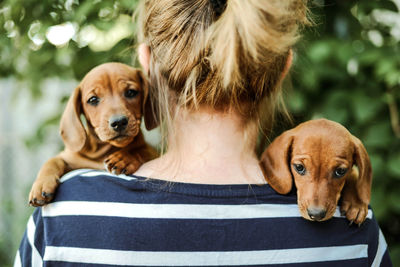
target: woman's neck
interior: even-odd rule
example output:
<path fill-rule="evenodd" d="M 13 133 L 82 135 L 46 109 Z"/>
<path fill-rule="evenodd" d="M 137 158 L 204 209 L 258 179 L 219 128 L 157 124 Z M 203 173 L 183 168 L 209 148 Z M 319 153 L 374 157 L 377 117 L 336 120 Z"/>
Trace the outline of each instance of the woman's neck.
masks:
<path fill-rule="evenodd" d="M 253 123 L 249 123 L 245 126 L 237 114 L 232 112 L 228 113 L 218 113 L 202 109 L 201 111 L 189 112 L 181 110 L 174 123 L 175 132 L 172 132 L 168 145 L 168 151 L 161 157 L 145 164 L 135 174 L 148 177 L 180 182 L 215 184 L 258 184 L 265 183 L 255 152 L 255 147 L 257 135 L 257 126 Z"/>

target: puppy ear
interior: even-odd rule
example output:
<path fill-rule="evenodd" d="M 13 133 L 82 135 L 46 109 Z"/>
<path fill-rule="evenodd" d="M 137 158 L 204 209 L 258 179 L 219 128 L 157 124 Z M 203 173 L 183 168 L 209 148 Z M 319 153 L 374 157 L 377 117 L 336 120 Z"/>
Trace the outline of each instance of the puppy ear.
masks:
<path fill-rule="evenodd" d="M 151 100 L 150 91 L 150 87 L 148 81 L 144 75 L 142 71 L 138 70 L 138 74 L 141 81 L 143 92 L 142 109 L 142 113 L 144 117 L 145 125 L 147 130 L 151 130 L 157 127 L 159 125 L 158 124 L 155 119 L 154 109 L 153 108 L 153 104 Z"/>
<path fill-rule="evenodd" d="M 81 150 L 85 144 L 87 137 L 85 129 L 80 119 L 80 115 L 82 110 L 81 101 L 81 91 L 79 85 L 70 97 L 68 101 L 67 105 L 61 118 L 60 125 L 60 132 L 66 148 L 74 152 L 77 152 Z"/>
<path fill-rule="evenodd" d="M 368 204 L 370 201 L 371 188 L 372 180 L 372 168 L 370 160 L 366 150 L 364 146 L 360 140 L 356 137 L 352 135 L 353 143 L 355 148 L 354 153 L 354 159 L 359 171 L 359 175 L 356 188 L 358 193 L 359 199 Z"/>
<path fill-rule="evenodd" d="M 265 178 L 274 190 L 281 194 L 286 194 L 290 192 L 292 188 L 293 181 L 292 174 L 290 170 L 290 160 L 291 148 L 294 138 L 292 130 L 285 132 L 275 139 L 267 148 L 262 154 L 260 164 L 262 169 L 264 173 Z"/>

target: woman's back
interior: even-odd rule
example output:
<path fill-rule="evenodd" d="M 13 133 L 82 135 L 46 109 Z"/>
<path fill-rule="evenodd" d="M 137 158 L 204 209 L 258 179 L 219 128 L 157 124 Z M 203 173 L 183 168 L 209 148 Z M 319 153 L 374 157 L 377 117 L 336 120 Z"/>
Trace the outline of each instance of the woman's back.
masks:
<path fill-rule="evenodd" d="M 57 194 L 55 202 L 37 210 L 29 221 L 27 230 L 19 251 L 22 263 L 37 262 L 49 266 L 56 263 L 62 266 L 70 264 L 90 264 L 96 266 L 118 265 L 145 266 L 186 266 L 241 265 L 318 266 L 391 266 L 386 244 L 370 209 L 368 217 L 361 227 L 348 225 L 348 221 L 337 213 L 331 220 L 322 223 L 305 221 L 299 214 L 295 195 L 283 196 L 276 193 L 267 185 L 214 185 L 174 183 L 140 177 L 116 176 L 102 172 L 89 170 L 79 170 L 65 176 Z"/>

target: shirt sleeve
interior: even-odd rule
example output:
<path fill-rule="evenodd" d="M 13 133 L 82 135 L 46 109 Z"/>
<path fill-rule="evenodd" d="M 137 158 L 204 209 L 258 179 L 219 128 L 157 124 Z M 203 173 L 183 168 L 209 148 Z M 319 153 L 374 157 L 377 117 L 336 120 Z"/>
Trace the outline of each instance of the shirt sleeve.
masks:
<path fill-rule="evenodd" d="M 18 251 L 17 252 L 14 263 L 14 267 L 24 266 L 29 267 L 43 266 L 43 257 L 45 244 L 44 233 L 43 221 L 41 213 L 41 208 L 36 208 L 36 209 L 28 221 L 26 230 L 24 234 Z"/>

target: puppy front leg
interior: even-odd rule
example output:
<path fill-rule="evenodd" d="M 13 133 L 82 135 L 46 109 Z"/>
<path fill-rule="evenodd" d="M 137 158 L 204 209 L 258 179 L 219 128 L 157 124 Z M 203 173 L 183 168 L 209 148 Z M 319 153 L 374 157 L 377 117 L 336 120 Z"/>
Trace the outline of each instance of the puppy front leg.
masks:
<path fill-rule="evenodd" d="M 110 172 L 116 174 L 132 174 L 144 163 L 150 160 L 155 159 L 158 155 L 157 151 L 149 145 L 145 144 L 138 147 L 128 148 L 122 149 L 118 151 L 113 153 L 105 159 L 106 169 Z"/>
<path fill-rule="evenodd" d="M 360 226 L 365 220 L 368 213 L 368 203 L 365 203 L 359 195 L 357 188 L 357 184 L 358 174 L 354 169 L 350 177 L 346 181 L 346 182 L 342 191 L 342 200 L 340 209 L 342 214 L 345 214 L 347 219 L 350 221 L 350 224 L 355 223 Z"/>
<path fill-rule="evenodd" d="M 29 194 L 29 204 L 33 206 L 42 206 L 50 202 L 54 198 L 55 191 L 59 184 L 59 178 L 67 172 L 68 168 L 66 163 L 59 155 L 48 160 L 41 168 Z"/>
<path fill-rule="evenodd" d="M 135 172 L 146 160 L 137 151 L 133 152 L 125 149 L 122 149 L 113 153 L 106 158 L 104 162 L 107 170 L 112 173 L 117 174 L 131 174 Z"/>

